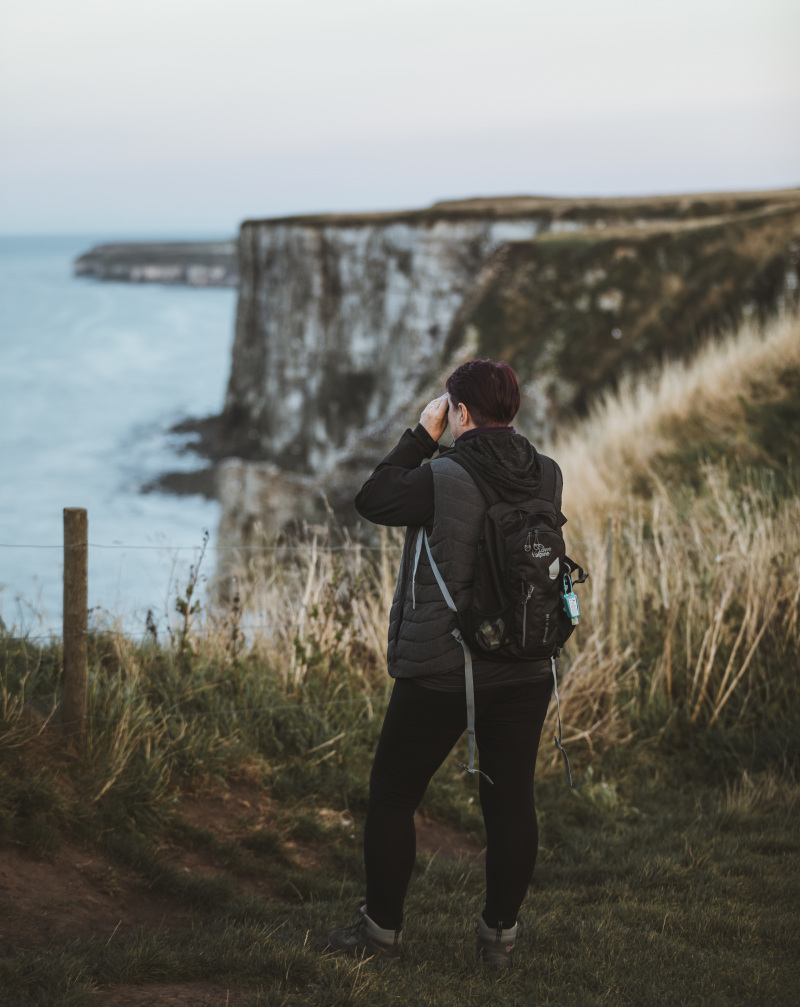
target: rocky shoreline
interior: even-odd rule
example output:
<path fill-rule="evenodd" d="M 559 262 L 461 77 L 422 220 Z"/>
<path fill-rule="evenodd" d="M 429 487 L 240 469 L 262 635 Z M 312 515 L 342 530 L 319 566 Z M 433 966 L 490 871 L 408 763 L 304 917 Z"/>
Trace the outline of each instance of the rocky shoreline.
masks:
<path fill-rule="evenodd" d="M 170 434 L 190 438 L 179 451 L 206 463 L 204 467 L 189 471 L 179 470 L 167 471 L 141 486 L 141 493 L 161 492 L 179 496 L 200 495 L 210 500 L 218 500 L 217 472 L 221 463 L 232 457 L 247 462 L 256 462 L 262 460 L 261 450 L 258 442 L 243 436 L 232 429 L 223 416 L 214 415 L 200 418 L 187 418 L 178 422 L 168 430 Z"/>
<path fill-rule="evenodd" d="M 204 242 L 147 242 L 97 245 L 76 259 L 73 265 L 74 275 L 115 282 L 179 284 L 199 287 L 237 287 L 239 280 L 236 241 L 232 239 L 226 241 Z"/>

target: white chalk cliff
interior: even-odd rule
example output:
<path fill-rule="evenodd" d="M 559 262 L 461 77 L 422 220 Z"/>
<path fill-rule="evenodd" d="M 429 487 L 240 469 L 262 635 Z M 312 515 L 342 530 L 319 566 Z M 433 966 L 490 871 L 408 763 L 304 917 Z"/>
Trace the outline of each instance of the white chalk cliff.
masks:
<path fill-rule="evenodd" d="M 454 318 L 487 258 L 500 244 L 535 237 L 545 222 L 541 215 L 492 220 L 484 213 L 461 219 L 431 212 L 392 216 L 249 222 L 242 226 L 239 242 L 240 290 L 232 368 L 226 399 L 226 415 L 260 442 L 264 456 L 291 470 L 318 474 L 329 469 L 352 440 L 406 406 L 438 365 Z"/>

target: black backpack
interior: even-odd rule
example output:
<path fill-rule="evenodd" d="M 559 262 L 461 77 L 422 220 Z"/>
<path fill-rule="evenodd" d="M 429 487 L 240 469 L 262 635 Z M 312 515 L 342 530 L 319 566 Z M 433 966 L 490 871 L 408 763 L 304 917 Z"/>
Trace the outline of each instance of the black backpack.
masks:
<path fill-rule="evenodd" d="M 568 600 L 574 583 L 581 583 L 587 578 L 583 569 L 566 555 L 560 520 L 561 493 L 563 482 L 560 470 L 553 459 L 540 454 L 543 467 L 542 479 L 536 496 L 523 503 L 505 503 L 483 477 L 454 453 L 450 457 L 468 471 L 489 504 L 484 517 L 474 576 L 472 605 L 467 611 L 458 613 L 461 631 L 471 649 L 488 659 L 506 662 L 548 659 L 558 652 L 574 630 L 578 617 L 567 613 Z"/>
<path fill-rule="evenodd" d="M 469 763 L 459 763 L 468 773 L 474 774 L 475 745 L 475 707 L 472 656 L 473 651 L 490 660 L 527 662 L 541 658 L 550 659 L 558 716 L 558 734 L 553 740 L 563 758 L 567 783 L 573 786 L 569 761 L 563 746 L 557 676 L 558 653 L 578 623 L 579 609 L 572 583 L 582 583 L 588 575 L 566 555 L 560 522 L 562 476 L 555 461 L 541 454 L 543 473 L 537 496 L 521 503 L 505 503 L 494 489 L 456 453 L 447 455 L 470 474 L 489 505 L 484 517 L 473 582 L 473 598 L 469 611 L 459 611 L 435 562 L 424 526 L 419 528 L 415 548 L 413 584 L 423 544 L 426 549 L 431 568 L 446 603 L 458 620 L 453 635 L 464 651 Z"/>

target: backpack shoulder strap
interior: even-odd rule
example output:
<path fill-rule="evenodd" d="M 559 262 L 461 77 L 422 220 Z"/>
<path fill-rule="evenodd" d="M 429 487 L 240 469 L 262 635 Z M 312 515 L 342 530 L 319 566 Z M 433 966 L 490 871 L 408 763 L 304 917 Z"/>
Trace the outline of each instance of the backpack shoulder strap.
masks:
<path fill-rule="evenodd" d="M 561 511 L 563 488 L 563 476 L 559 465 L 550 457 L 540 454 L 539 457 L 542 463 L 542 478 L 537 496 L 552 503 L 558 516 L 559 527 L 566 523 L 566 519 Z"/>
<path fill-rule="evenodd" d="M 537 495 L 538 497 L 554 504 L 557 510 L 560 510 L 563 482 L 563 478 L 559 467 L 553 459 L 540 453 L 539 457 L 542 463 L 542 477 Z"/>
<path fill-rule="evenodd" d="M 475 705 L 472 654 L 458 624 L 452 634 L 462 647 L 465 664 L 465 682 L 467 713 L 467 725 L 469 749 L 469 764 L 459 763 L 460 767 L 471 774 L 477 773 L 482 776 L 492 785 L 493 781 L 486 773 L 474 768 L 475 750 Z M 425 546 L 430 566 L 448 608 L 458 617 L 458 610 L 433 557 L 425 528 L 421 526 L 418 531 L 415 549 L 414 572 L 415 579 L 423 541 Z"/>

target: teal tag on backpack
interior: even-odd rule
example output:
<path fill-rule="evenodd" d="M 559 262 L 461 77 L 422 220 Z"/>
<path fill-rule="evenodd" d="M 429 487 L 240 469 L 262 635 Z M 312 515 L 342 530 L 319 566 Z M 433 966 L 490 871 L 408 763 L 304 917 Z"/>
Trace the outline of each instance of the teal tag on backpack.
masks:
<path fill-rule="evenodd" d="M 564 609 L 571 621 L 573 625 L 577 625 L 580 617 L 580 610 L 578 598 L 574 592 L 571 577 L 569 573 L 565 573 L 563 577 L 563 586 L 562 601 Z"/>

